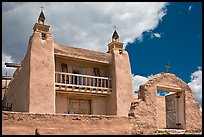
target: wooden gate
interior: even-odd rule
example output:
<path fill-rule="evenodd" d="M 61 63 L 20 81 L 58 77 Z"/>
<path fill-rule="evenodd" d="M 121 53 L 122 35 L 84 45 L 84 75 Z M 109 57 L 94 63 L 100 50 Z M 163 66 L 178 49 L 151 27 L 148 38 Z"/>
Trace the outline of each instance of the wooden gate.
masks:
<path fill-rule="evenodd" d="M 165 96 L 166 104 L 166 122 L 167 128 L 172 128 L 170 129 L 177 128 L 178 128 L 176 124 L 177 122 L 177 105 L 176 98 L 176 94 L 173 94 Z"/>

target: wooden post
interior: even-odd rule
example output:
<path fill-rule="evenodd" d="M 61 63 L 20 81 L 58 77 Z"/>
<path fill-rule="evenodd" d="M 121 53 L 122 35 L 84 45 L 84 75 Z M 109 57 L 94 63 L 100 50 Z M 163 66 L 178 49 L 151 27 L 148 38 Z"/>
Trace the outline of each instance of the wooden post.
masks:
<path fill-rule="evenodd" d="M 60 83 L 62 83 L 62 73 L 60 73 Z"/>
<path fill-rule="evenodd" d="M 68 75 L 68 80 L 69 78 L 68 83 L 69 85 L 71 81 L 70 75 Z"/>

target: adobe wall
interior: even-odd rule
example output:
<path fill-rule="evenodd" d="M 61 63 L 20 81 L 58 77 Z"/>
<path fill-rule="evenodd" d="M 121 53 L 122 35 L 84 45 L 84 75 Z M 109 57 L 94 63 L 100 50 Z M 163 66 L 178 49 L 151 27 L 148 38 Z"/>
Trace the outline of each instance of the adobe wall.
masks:
<path fill-rule="evenodd" d="M 56 94 L 56 99 L 55 103 L 56 105 L 55 112 L 59 114 L 59 113 L 64 114 L 64 112 L 68 112 L 69 104 L 69 100 L 72 99 L 82 99 L 91 100 L 91 114 L 96 115 L 105 115 L 106 113 L 106 102 L 105 97 L 101 96 L 98 96 L 94 95 L 96 96 L 82 95 L 83 96 L 78 95 L 62 94 Z"/>
<path fill-rule="evenodd" d="M 30 54 L 31 46 L 30 48 L 31 37 L 28 44 L 29 45 L 25 56 L 21 62 L 21 64 L 20 62 L 21 67 L 17 68 L 13 75 L 13 79 L 10 81 L 8 90 L 7 95 L 7 103 L 11 104 L 12 102 L 12 111 L 17 111 L 22 112 L 20 111 L 27 112 L 29 111 L 29 93 L 30 75 Z"/>
<path fill-rule="evenodd" d="M 116 102 L 117 100 L 116 95 L 116 91 L 115 78 L 114 67 L 112 62 L 110 66 L 109 64 L 108 71 L 108 75 L 110 75 L 112 79 L 111 80 L 111 88 L 112 86 L 111 94 L 107 96 L 106 97 L 106 107 L 107 105 L 106 109 L 107 115 L 116 115 L 117 110 L 117 106 Z"/>
<path fill-rule="evenodd" d="M 157 128 L 161 129 L 162 128 L 166 128 L 166 107 L 165 104 L 166 106 L 165 100 L 165 96 L 157 96 Z"/>
<path fill-rule="evenodd" d="M 92 112 L 92 114 L 95 115 L 106 115 L 107 114 L 106 109 L 107 105 L 106 107 L 106 101 L 105 97 L 96 97 L 91 100 L 92 105 L 91 103 L 92 108 L 91 106 Z"/>
<path fill-rule="evenodd" d="M 185 93 L 186 107 L 186 130 L 189 131 L 201 131 L 202 129 L 202 113 L 200 112 L 200 108 L 199 103 L 195 101 L 195 98 L 193 92 L 191 90 L 187 90 Z"/>
<path fill-rule="evenodd" d="M 41 135 L 51 134 L 58 135 L 109 135 L 107 134 L 114 135 L 128 135 L 133 134 L 133 124 L 134 120 L 133 118 L 123 117 L 110 116 L 100 115 L 81 115 L 77 114 L 73 115 L 57 114 L 38 114 L 30 113 L 8 112 L 2 112 L 2 134 L 5 135 L 11 134 L 12 135 L 34 135 L 36 127 L 37 128 L 38 128 Z"/>
<path fill-rule="evenodd" d="M 143 85 L 140 86 L 140 91 L 138 96 L 138 100 L 134 101 L 131 106 L 131 109 L 129 115 L 143 119 L 148 123 L 152 125 L 151 127 L 155 129 L 159 128 L 165 124 L 159 123 L 163 119 L 158 119 L 161 115 L 161 113 L 157 110 L 161 107 L 158 98 L 156 97 L 157 89 L 157 84 L 160 85 L 167 86 L 175 88 L 180 88 L 180 90 L 184 93 L 179 93 L 180 97 L 180 99 L 184 98 L 185 104 L 184 102 L 179 103 L 181 109 L 184 105 L 185 107 L 185 111 L 178 114 L 182 114 L 178 117 L 181 119 L 181 115 L 183 118 L 183 113 L 185 114 L 184 129 L 188 131 L 202 131 L 202 114 L 200 111 L 199 105 L 195 100 L 193 92 L 187 84 L 173 74 L 165 73 L 166 74 L 161 73 L 156 75 L 148 81 Z M 180 111 L 182 110 L 177 110 Z"/>
<path fill-rule="evenodd" d="M 162 123 L 161 125 L 157 123 L 157 105 L 159 100 L 159 98 L 157 102 L 157 98 L 156 91 L 157 93 L 155 86 L 141 85 L 140 87 L 140 91 L 138 95 L 138 99 L 134 99 L 134 100 L 131 105 L 131 110 L 130 108 L 129 116 L 133 116 L 134 118 L 138 119 L 138 123 L 136 126 L 136 129 L 140 130 L 140 132 L 151 133 L 157 130 L 157 124 L 160 126 L 164 125 Z M 144 127 L 137 126 L 137 125 L 144 124 L 145 122 L 146 124 L 145 128 L 148 128 L 144 130 Z"/>
<path fill-rule="evenodd" d="M 138 117 L 120 117 L 108 115 L 96 115 L 64 114 L 50 114 L 30 113 L 12 112 L 2 111 L 2 135 L 34 135 L 36 127 L 38 128 L 41 135 L 98 135 L 135 135 L 148 134 L 152 134 L 156 131 L 152 127 L 152 123 L 147 123 L 147 119 L 141 118 L 139 114 Z M 146 111 L 141 111 L 141 116 L 148 113 L 144 112 Z M 150 118 L 148 122 L 152 122 Z M 145 110 L 148 108 L 144 108 Z"/>
<path fill-rule="evenodd" d="M 42 40 L 41 33 L 37 32 L 33 32 L 32 40 L 30 44 L 31 45 L 30 60 L 30 89 L 29 112 L 42 113 L 55 113 L 55 76 L 54 71 L 55 73 L 54 66 L 54 43 L 52 35 L 48 34 L 45 35 L 47 36 L 46 40 Z"/>
<path fill-rule="evenodd" d="M 132 84 L 131 68 L 130 67 L 129 57 L 127 51 L 123 50 L 121 50 L 121 54 L 119 50 L 115 48 L 115 49 L 112 50 L 110 54 L 112 54 L 112 61 L 109 72 L 110 71 L 111 72 L 112 80 L 112 91 L 111 95 L 107 96 L 107 111 L 109 114 L 113 114 L 119 116 L 128 116 L 128 114 L 130 110 L 131 102 L 133 101 Z"/>

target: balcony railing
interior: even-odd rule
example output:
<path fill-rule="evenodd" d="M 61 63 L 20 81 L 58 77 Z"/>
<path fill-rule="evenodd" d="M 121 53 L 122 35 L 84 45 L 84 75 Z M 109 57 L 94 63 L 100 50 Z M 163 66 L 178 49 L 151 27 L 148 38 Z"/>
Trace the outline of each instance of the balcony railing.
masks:
<path fill-rule="evenodd" d="M 78 91 L 82 91 L 96 93 L 109 93 L 111 90 L 111 78 L 105 77 L 100 77 L 87 75 L 77 74 L 68 73 L 60 72 L 55 72 L 55 84 L 58 89 L 60 88 L 60 90 L 64 89 L 65 90 Z"/>

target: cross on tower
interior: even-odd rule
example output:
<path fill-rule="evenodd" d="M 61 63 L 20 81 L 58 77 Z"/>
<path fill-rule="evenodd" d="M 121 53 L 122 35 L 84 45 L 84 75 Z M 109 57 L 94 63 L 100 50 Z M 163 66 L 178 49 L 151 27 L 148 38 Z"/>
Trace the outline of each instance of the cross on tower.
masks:
<path fill-rule="evenodd" d="M 40 7 L 42 12 L 44 7 L 42 6 L 41 6 Z"/>
<path fill-rule="evenodd" d="M 113 26 L 115 31 L 116 31 L 117 26 L 115 25 Z"/>
<path fill-rule="evenodd" d="M 166 69 L 166 73 L 168 73 L 168 68 L 170 68 L 169 62 L 165 67 Z"/>

